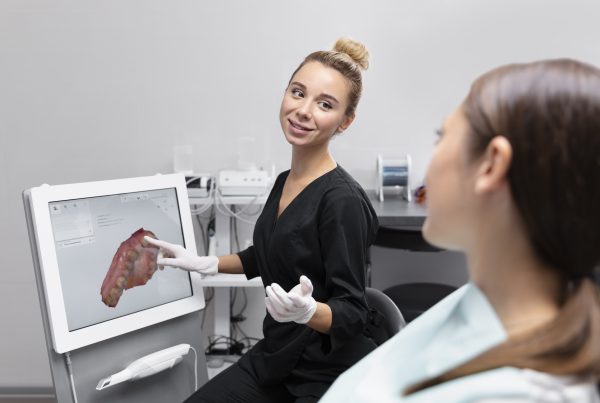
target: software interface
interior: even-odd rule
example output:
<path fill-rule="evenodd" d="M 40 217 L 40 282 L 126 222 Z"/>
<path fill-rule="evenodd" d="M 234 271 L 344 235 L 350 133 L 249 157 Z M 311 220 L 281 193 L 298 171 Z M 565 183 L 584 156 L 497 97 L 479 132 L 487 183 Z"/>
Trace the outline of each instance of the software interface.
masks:
<path fill-rule="evenodd" d="M 61 285 L 69 331 L 75 330 L 190 296 L 192 292 L 189 274 L 182 270 L 167 267 L 163 270 L 148 272 L 148 267 L 155 263 L 156 256 L 141 250 L 138 244 L 146 233 L 150 232 L 158 239 L 185 246 L 183 237 L 176 189 L 164 189 L 61 201 L 48 203 L 55 243 Z M 114 287 L 120 286 L 122 293 L 113 307 L 108 305 L 100 290 L 108 281 Z M 123 274 L 126 267 L 130 273 Z"/>

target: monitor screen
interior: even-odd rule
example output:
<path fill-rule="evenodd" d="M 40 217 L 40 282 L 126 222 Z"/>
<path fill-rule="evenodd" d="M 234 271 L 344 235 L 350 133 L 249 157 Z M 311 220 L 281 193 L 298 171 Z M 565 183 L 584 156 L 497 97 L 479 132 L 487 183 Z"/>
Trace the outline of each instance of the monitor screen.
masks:
<path fill-rule="evenodd" d="M 205 303 L 196 277 L 183 270 L 157 267 L 156 261 L 159 251 L 143 239 L 146 235 L 184 246 L 195 251 L 195 244 L 184 178 L 181 174 L 150 177 L 36 188 L 26 192 L 37 249 L 39 273 L 55 347 L 59 353 L 99 341 L 202 308 Z"/>
<path fill-rule="evenodd" d="M 105 280 L 122 278 L 135 281 L 134 264 L 129 262 L 119 265 L 111 264 L 115 255 L 130 253 L 125 249 L 119 251 L 120 245 L 139 230 L 153 233 L 159 238 L 175 244 L 185 245 L 179 213 L 179 206 L 175 188 L 146 191 L 49 202 L 49 208 L 56 250 L 60 278 L 69 330 L 74 330 L 190 296 L 192 292 L 189 275 L 181 270 L 157 270 L 150 274 L 148 267 L 139 277 L 143 279 L 130 287 L 119 287 L 114 281 L 106 287 L 109 291 L 113 288 L 125 288 L 113 307 L 103 301 L 101 287 Z"/>

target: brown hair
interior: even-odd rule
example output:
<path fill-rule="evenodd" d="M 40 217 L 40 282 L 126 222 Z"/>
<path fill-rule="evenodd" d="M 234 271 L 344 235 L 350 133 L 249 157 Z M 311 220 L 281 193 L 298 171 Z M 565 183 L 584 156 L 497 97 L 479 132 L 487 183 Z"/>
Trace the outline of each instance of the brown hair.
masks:
<path fill-rule="evenodd" d="M 476 80 L 463 104 L 463 109 L 471 130 L 471 154 L 476 157 L 483 153 L 491 139 L 498 135 L 508 138 L 513 150 L 511 165 L 507 175 L 511 193 L 535 252 L 551 268 L 558 271 L 564 280 L 564 301 L 557 317 L 550 323 L 516 338 L 510 339 L 475 358 L 437 377 L 412 386 L 404 392 L 411 393 L 452 379 L 503 366 L 532 369 L 558 375 L 598 376 L 600 372 L 600 304 L 597 287 L 591 278 L 600 261 L 600 69 L 574 60 L 561 59 L 509 65 L 492 70 Z"/>
<path fill-rule="evenodd" d="M 362 78 L 361 69 L 366 70 L 369 66 L 369 52 L 363 44 L 348 38 L 341 38 L 336 41 L 332 51 L 317 51 L 309 54 L 297 68 L 292 75 L 292 79 L 299 70 L 308 62 L 317 61 L 328 67 L 333 68 L 344 76 L 350 84 L 350 92 L 348 98 L 348 106 L 345 112 L 348 116 L 352 115 L 355 111 L 362 93 Z"/>

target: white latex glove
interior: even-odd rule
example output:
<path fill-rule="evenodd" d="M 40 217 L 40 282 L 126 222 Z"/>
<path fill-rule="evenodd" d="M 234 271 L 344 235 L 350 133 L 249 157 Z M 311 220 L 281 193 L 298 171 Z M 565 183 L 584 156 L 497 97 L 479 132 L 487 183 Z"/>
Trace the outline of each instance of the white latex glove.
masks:
<path fill-rule="evenodd" d="M 267 296 L 265 299 L 267 309 L 273 318 L 279 322 L 288 322 L 293 321 L 297 323 L 304 324 L 310 320 L 316 311 L 317 305 L 316 300 L 312 297 L 313 287 L 312 282 L 304 275 L 300 277 L 300 283 L 287 292 L 275 282 L 265 288 Z"/>
<path fill-rule="evenodd" d="M 160 248 L 160 252 L 156 262 L 160 266 L 168 266 L 190 271 L 198 272 L 203 275 L 215 275 L 218 271 L 218 257 L 214 256 L 199 256 L 186 250 L 183 246 L 169 243 L 165 241 L 154 239 L 145 235 L 145 240 L 149 243 Z"/>

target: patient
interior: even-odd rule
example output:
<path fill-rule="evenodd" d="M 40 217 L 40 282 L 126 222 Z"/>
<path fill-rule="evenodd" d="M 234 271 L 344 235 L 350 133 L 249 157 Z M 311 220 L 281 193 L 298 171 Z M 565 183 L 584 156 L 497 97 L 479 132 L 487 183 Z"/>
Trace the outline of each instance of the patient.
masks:
<path fill-rule="evenodd" d="M 321 401 L 326 402 L 500 402 L 599 402 L 596 384 L 600 370 L 600 304 L 593 274 L 600 261 L 600 69 L 572 60 L 546 60 L 527 64 L 509 65 L 492 70 L 475 81 L 466 99 L 448 118 L 442 128 L 426 177 L 428 214 L 422 233 L 428 241 L 443 248 L 465 252 L 471 281 L 421 316 L 393 338 L 341 375 Z"/>

